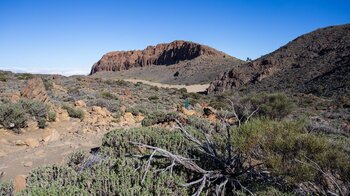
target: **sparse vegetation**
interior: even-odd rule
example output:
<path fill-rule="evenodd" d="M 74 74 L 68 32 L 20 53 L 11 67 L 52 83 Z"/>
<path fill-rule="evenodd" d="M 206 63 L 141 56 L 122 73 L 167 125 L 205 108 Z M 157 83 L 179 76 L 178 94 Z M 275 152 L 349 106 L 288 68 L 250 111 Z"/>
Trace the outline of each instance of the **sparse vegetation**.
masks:
<path fill-rule="evenodd" d="M 5 82 L 7 81 L 7 74 L 3 72 L 0 72 L 0 81 Z"/>
<path fill-rule="evenodd" d="M 55 112 L 53 111 L 49 111 L 48 114 L 48 120 L 49 122 L 53 122 L 56 121 L 56 116 L 57 116 Z"/>
<path fill-rule="evenodd" d="M 83 110 L 78 108 L 74 108 L 74 107 L 68 104 L 65 104 L 61 107 L 64 109 L 68 112 L 69 116 L 73 118 L 77 118 L 81 120 L 83 120 L 83 119 L 85 115 L 85 114 Z"/>
<path fill-rule="evenodd" d="M 257 113 L 261 116 L 263 116 L 275 119 L 280 119 L 290 114 L 295 106 L 291 100 L 291 99 L 286 96 L 286 95 L 282 93 L 278 93 L 270 94 L 263 93 L 259 94 L 256 94 L 242 101 L 245 102 L 249 102 L 253 105 L 253 109 L 258 109 Z"/>
<path fill-rule="evenodd" d="M 244 95 L 227 93 L 214 95 L 203 95 L 182 90 L 149 87 L 141 83 L 134 85 L 130 83 L 111 80 L 104 81 L 94 80 L 87 83 L 83 80 L 67 78 L 61 83 L 55 83 L 70 91 L 55 95 L 49 93 L 52 103 L 50 110 L 46 104 L 30 100 L 21 100 L 13 104 L 4 98 L 0 105 L 0 123 L 3 127 L 15 130 L 25 127 L 28 119 L 37 119 L 40 129 L 56 119 L 57 106 L 62 106 L 72 118 L 84 119 L 84 109 L 69 104 L 81 99 L 86 103 L 88 112 L 93 105 L 107 108 L 113 115 L 112 123 L 118 123 L 119 118 L 129 111 L 134 116 L 144 116 L 140 128 L 122 129 L 111 131 L 105 135 L 99 150 L 88 153 L 79 150 L 68 157 L 66 164 L 40 167 L 32 170 L 27 179 L 28 187 L 19 194 L 25 195 L 66 195 L 108 195 L 112 194 L 149 195 L 187 195 L 197 193 L 212 195 L 217 191 L 225 195 L 247 195 L 251 193 L 263 195 L 327 194 L 327 190 L 339 195 L 346 193 L 350 178 L 348 173 L 350 173 L 348 148 L 348 138 L 344 136 L 324 134 L 310 126 L 308 121 L 294 120 L 306 117 L 293 118 L 302 108 L 320 108 L 324 110 L 336 104 L 330 101 L 326 103 L 320 99 L 317 104 L 314 97 L 299 98 L 292 95 L 278 93 L 268 94 L 264 93 Z M 190 109 L 196 113 L 191 116 L 181 111 L 185 104 L 185 98 L 189 99 Z M 7 190 L 12 193 L 14 188 L 9 184 L 0 184 L 0 190 Z M 344 111 L 347 101 L 346 96 L 339 105 L 337 110 Z M 14 121 L 15 125 L 8 123 Z M 341 118 L 347 119 L 346 115 Z M 332 124 L 327 125 L 333 128 Z"/>
<path fill-rule="evenodd" d="M 21 103 L 6 103 L 4 104 L 0 104 L 0 124 L 6 128 L 8 129 L 12 129 L 17 132 L 19 128 L 22 128 L 26 126 L 27 119 L 26 112 L 23 108 Z"/>

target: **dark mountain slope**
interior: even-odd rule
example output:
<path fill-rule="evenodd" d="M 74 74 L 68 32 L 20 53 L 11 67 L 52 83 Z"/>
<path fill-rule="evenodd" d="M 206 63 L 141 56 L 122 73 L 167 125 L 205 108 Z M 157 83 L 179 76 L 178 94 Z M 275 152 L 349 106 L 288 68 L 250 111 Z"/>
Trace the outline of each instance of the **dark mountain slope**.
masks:
<path fill-rule="evenodd" d="M 243 88 L 248 90 L 259 91 L 288 91 L 309 93 L 313 93 L 324 96 L 337 96 L 345 94 L 349 94 L 350 78 L 350 67 L 350 24 L 335 26 L 319 29 L 310 33 L 301 36 L 270 54 L 264 56 L 254 61 L 234 68 L 229 71 L 219 75 L 211 84 L 208 90 L 209 93 L 221 92 L 234 89 L 238 90 Z"/>

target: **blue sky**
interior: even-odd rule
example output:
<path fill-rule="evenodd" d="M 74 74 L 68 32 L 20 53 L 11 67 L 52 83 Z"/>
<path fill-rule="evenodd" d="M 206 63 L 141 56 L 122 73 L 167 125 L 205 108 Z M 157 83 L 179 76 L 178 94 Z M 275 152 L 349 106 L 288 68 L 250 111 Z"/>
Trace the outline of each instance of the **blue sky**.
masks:
<path fill-rule="evenodd" d="M 88 0 L 0 0 L 0 69 L 46 73 L 58 73 L 69 75 L 74 73 L 87 74 L 93 63 L 99 60 L 103 54 L 110 51 L 121 50 L 142 49 L 149 45 L 177 40 L 188 40 L 211 46 L 241 59 L 252 58 L 257 58 L 278 48 L 300 35 L 322 27 L 341 24 L 350 23 L 350 0 L 272 0 L 268 1 L 256 0 L 221 1 L 217 0 L 208 1 L 204 0 L 136 0 L 132 1 Z"/>

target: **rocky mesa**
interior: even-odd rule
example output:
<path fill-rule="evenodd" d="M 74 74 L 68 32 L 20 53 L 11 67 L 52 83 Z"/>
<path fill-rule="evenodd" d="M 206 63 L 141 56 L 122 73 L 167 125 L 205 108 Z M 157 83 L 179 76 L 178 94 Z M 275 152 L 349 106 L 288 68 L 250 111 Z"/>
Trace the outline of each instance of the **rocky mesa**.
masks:
<path fill-rule="evenodd" d="M 350 92 L 350 24 L 333 26 L 316 30 L 310 33 L 301 36 L 275 51 L 251 62 L 232 68 L 231 70 L 221 74 L 213 81 L 208 89 L 209 93 L 221 92 L 234 89 L 237 90 L 243 89 L 257 91 L 281 91 L 290 90 L 296 92 L 311 93 L 324 96 L 337 96 Z"/>
<path fill-rule="evenodd" d="M 127 70 L 134 67 L 144 67 L 152 65 L 170 65 L 178 63 L 185 60 L 191 60 L 197 57 L 201 56 L 220 57 L 225 58 L 230 56 L 224 53 L 207 46 L 187 41 L 178 41 L 180 40 L 169 43 L 165 43 L 159 44 L 155 46 L 148 46 L 145 50 L 122 51 L 109 52 L 102 57 L 98 62 L 94 64 L 91 70 L 91 74 L 102 71 L 116 71 Z"/>

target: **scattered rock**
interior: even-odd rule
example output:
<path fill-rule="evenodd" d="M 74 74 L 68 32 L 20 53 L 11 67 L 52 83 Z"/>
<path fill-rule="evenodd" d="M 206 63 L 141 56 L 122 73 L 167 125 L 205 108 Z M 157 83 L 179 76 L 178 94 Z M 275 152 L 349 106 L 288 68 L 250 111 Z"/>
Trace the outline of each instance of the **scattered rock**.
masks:
<path fill-rule="evenodd" d="M 208 116 L 207 119 L 211 122 L 217 122 L 218 120 L 215 114 L 212 114 Z"/>
<path fill-rule="evenodd" d="M 86 107 L 86 103 L 82 100 L 78 100 L 76 101 L 75 102 L 75 106 L 78 107 Z"/>
<path fill-rule="evenodd" d="M 39 146 L 40 145 L 39 141 L 33 138 L 28 138 L 24 141 L 26 145 L 32 148 L 35 148 Z"/>
<path fill-rule="evenodd" d="M 14 179 L 14 186 L 15 192 L 19 192 L 26 188 L 26 175 L 17 175 Z"/>
<path fill-rule="evenodd" d="M 26 162 L 24 165 L 24 167 L 32 167 L 33 166 L 33 162 L 29 161 L 30 162 Z"/>
<path fill-rule="evenodd" d="M 135 117 L 135 121 L 138 122 L 143 122 L 141 121 L 145 118 L 144 117 L 143 115 L 139 115 Z"/>
<path fill-rule="evenodd" d="M 27 144 L 22 140 L 17 140 L 13 142 L 15 143 L 14 144 L 18 146 L 23 146 Z"/>
<path fill-rule="evenodd" d="M 183 107 L 181 109 L 182 113 L 188 116 L 191 116 L 196 114 L 196 111 L 192 110 L 189 110 Z"/>
<path fill-rule="evenodd" d="M 31 79 L 30 79 L 26 85 L 22 88 L 21 95 L 22 97 L 30 99 L 34 99 L 43 102 L 48 102 L 49 100 L 49 98 L 46 91 L 45 86 L 41 78 L 39 77 L 35 77 Z"/>
<path fill-rule="evenodd" d="M 98 106 L 92 106 L 92 112 L 93 112 L 104 117 L 110 116 L 110 112 L 105 108 L 102 108 Z"/>
<path fill-rule="evenodd" d="M 45 129 L 44 137 L 43 135 L 42 141 L 47 142 L 51 141 L 55 141 L 59 140 L 60 136 L 59 133 L 55 130 L 57 129 L 47 129 L 46 131 Z"/>
<path fill-rule="evenodd" d="M 128 125 L 134 125 L 136 121 L 135 120 L 135 119 L 132 113 L 128 112 L 126 113 L 125 113 L 123 117 L 124 119 Z"/>

